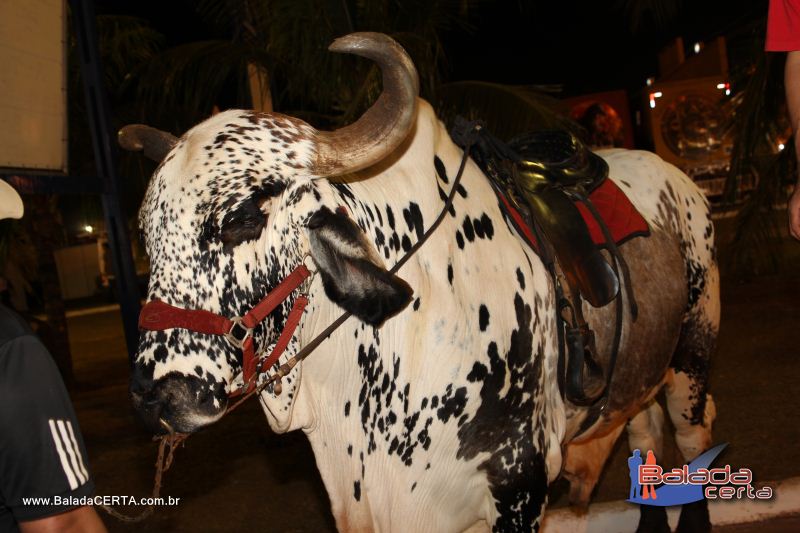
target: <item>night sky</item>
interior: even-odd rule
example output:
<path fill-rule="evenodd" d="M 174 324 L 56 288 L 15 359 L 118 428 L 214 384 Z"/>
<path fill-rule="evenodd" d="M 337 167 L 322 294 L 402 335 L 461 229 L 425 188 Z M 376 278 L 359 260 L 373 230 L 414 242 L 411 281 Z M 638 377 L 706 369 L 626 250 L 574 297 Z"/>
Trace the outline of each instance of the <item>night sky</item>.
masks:
<path fill-rule="evenodd" d="M 482 10 L 478 32 L 470 39 L 460 39 L 452 56 L 456 66 L 454 74 L 461 79 L 483 78 L 506 83 L 522 84 L 535 83 L 561 83 L 567 95 L 614 89 L 637 89 L 642 87 L 646 78 L 658 75 L 657 54 L 661 48 L 680 35 L 688 44 L 726 34 L 748 21 L 765 16 L 768 2 L 757 0 L 685 0 L 677 19 L 667 28 L 657 31 L 650 23 L 639 34 L 632 34 L 628 17 L 615 0 L 593 1 L 538 1 L 521 16 L 515 14 L 517 2 L 501 2 Z"/>
<path fill-rule="evenodd" d="M 634 34 L 621 0 L 572 1 L 566 0 L 527 2 L 520 0 L 504 0 L 478 3 L 471 16 L 472 32 L 452 31 L 444 35 L 446 55 L 449 63 L 448 80 L 482 80 L 516 84 L 562 84 L 565 95 L 617 89 L 639 90 L 648 76 L 657 76 L 657 52 L 679 35 L 689 44 L 728 34 L 765 15 L 768 0 L 677 0 L 680 7 L 676 18 L 665 27 L 659 28 L 646 20 L 642 29 Z M 135 2 L 99 0 L 97 12 L 135 15 L 146 19 L 165 36 L 169 45 L 210 37 L 210 30 L 194 12 L 190 0 L 139 0 Z"/>

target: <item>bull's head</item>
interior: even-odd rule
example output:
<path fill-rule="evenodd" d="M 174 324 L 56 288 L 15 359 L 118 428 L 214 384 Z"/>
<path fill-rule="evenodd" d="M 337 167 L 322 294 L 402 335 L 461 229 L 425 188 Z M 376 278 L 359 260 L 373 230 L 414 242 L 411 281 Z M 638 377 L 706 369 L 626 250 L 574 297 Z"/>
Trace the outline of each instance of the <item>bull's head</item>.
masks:
<path fill-rule="evenodd" d="M 151 263 L 148 300 L 159 300 L 177 307 L 207 310 L 228 317 L 241 316 L 282 280 L 294 267 L 310 258 L 323 281 L 326 297 L 366 322 L 376 325 L 408 304 L 410 289 L 403 281 L 389 274 L 357 225 L 337 205 L 329 177 L 349 173 L 375 164 L 397 148 L 412 128 L 416 116 L 418 81 L 412 61 L 397 43 L 382 34 L 358 33 L 336 40 L 330 50 L 365 56 L 381 66 L 384 91 L 376 103 L 354 124 L 333 132 L 319 132 L 301 120 L 280 114 L 237 110 L 219 113 L 178 138 L 145 126 L 128 126 L 119 133 L 123 147 L 144 152 L 161 163 L 149 184 L 139 217 Z M 227 405 L 227 397 L 242 366 L 241 351 L 222 336 L 204 334 L 182 329 L 142 332 L 131 383 L 131 394 L 135 407 L 149 426 L 158 432 L 165 423 L 178 431 L 189 432 L 219 419 Z M 255 345 L 264 348 L 275 342 L 296 295 L 275 310 L 254 332 Z M 291 402 L 299 368 L 287 380 L 282 397 Z M 294 341 L 288 352 L 298 350 Z"/>

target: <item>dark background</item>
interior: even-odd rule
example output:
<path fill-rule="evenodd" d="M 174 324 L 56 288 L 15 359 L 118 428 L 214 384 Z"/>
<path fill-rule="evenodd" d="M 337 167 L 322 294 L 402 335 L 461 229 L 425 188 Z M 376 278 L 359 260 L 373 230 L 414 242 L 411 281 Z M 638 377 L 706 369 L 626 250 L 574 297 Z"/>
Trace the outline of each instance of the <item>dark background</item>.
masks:
<path fill-rule="evenodd" d="M 445 52 L 448 62 L 447 81 L 466 80 L 483 80 L 512 84 L 563 84 L 564 94 L 569 95 L 616 89 L 637 89 L 642 87 L 647 77 L 658 75 L 657 52 L 676 37 L 683 37 L 686 47 L 697 41 L 707 41 L 721 35 L 734 39 L 749 32 L 753 22 L 765 18 L 768 0 L 675 0 L 674 19 L 657 21 L 647 9 L 639 18 L 622 0 L 576 1 L 551 0 L 534 2 L 501 0 L 479 2 L 469 8 L 469 29 L 451 29 L 444 36 Z M 102 0 L 97 3 L 97 13 L 133 15 L 146 19 L 167 39 L 167 46 L 213 37 L 227 37 L 217 33 L 197 14 L 191 1 L 138 0 L 134 2 Z M 632 0 L 633 4 L 648 5 L 648 1 Z"/>

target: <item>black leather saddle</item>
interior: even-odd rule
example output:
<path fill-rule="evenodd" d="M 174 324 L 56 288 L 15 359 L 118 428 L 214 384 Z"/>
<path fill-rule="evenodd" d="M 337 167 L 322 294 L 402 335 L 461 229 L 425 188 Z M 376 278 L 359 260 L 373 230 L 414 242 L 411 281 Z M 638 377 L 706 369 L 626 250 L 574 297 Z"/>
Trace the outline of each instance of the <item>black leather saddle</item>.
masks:
<path fill-rule="evenodd" d="M 593 307 L 601 307 L 612 301 L 619 291 L 619 280 L 611 267 L 593 241 L 583 217 L 574 203 L 576 199 L 585 198 L 608 177 L 608 166 L 604 160 L 592 152 L 578 139 L 566 131 L 542 131 L 529 134 L 512 141 L 509 145 L 520 157 L 511 173 L 517 187 L 525 197 L 532 216 L 539 225 L 553 249 L 562 270 L 570 286 L 578 291 Z"/>
<path fill-rule="evenodd" d="M 520 157 L 518 164 L 521 172 L 530 183 L 543 187 L 580 188 L 587 196 L 608 177 L 608 165 L 604 160 L 589 150 L 578 138 L 563 130 L 548 130 L 525 134 L 512 140 L 509 145 Z"/>
<path fill-rule="evenodd" d="M 608 177 L 608 166 L 604 160 L 589 150 L 579 139 L 565 131 L 540 131 L 527 134 L 504 144 L 484 129 L 471 142 L 471 155 L 507 200 L 526 220 L 540 242 L 540 255 L 554 279 L 558 304 L 557 313 L 559 325 L 559 384 L 567 399 L 577 405 L 594 405 L 607 392 L 617 353 L 621 328 L 620 282 L 617 268 L 611 266 L 592 239 L 584 218 L 575 205 L 576 200 L 582 202 L 596 215 L 588 195 Z M 597 360 L 593 333 L 584 319 L 581 309 L 582 297 L 595 307 L 602 307 L 617 299 L 617 329 L 608 372 L 604 373 Z M 463 146 L 469 124 L 457 120 L 451 134 L 454 140 Z M 567 296 L 557 279 L 554 255 L 566 281 Z M 622 260 L 613 242 L 608 244 L 609 250 L 615 252 L 613 259 L 615 265 Z"/>

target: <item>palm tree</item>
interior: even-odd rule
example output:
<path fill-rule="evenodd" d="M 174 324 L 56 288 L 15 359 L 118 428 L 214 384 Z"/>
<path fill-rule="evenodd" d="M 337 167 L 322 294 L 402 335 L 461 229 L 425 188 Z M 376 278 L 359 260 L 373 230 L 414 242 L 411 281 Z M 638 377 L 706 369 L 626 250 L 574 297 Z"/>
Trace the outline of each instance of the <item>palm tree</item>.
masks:
<path fill-rule="evenodd" d="M 732 52 L 743 58 L 732 62 L 734 67 L 731 73 L 735 95 L 732 101 L 732 113 L 728 127 L 734 141 L 726 187 L 726 200 L 730 203 L 737 201 L 737 192 L 743 179 L 748 178 L 755 180 L 755 188 L 744 200 L 735 219 L 735 230 L 730 248 L 724 260 L 736 275 L 744 277 L 761 273 L 774 272 L 781 267 L 782 250 L 779 245 L 782 232 L 774 215 L 775 207 L 786 200 L 788 187 L 797 171 L 794 144 L 790 139 L 791 131 L 785 105 L 783 77 L 785 54 L 765 53 L 763 47 L 765 36 L 765 19 L 759 19 L 741 28 L 733 41 L 735 47 Z"/>
<path fill-rule="evenodd" d="M 459 114 L 481 117 L 503 138 L 539 127 L 575 126 L 556 112 L 556 100 L 534 87 L 515 87 L 476 81 L 443 83 L 448 67 L 441 36 L 448 31 L 471 32 L 470 17 L 480 2 L 476 0 L 375 0 L 367 2 L 352 0 L 248 0 L 241 2 L 221 0 L 202 0 L 197 9 L 202 18 L 218 32 L 231 37 L 187 43 L 168 50 L 136 71 L 136 89 L 139 100 L 147 110 L 147 121 L 167 126 L 174 131 L 182 131 L 210 114 L 226 93 L 237 107 L 248 107 L 258 103 L 263 109 L 276 109 L 302 118 L 319 127 L 336 127 L 351 121 L 367 108 L 380 92 L 380 74 L 370 62 L 357 58 L 328 53 L 325 48 L 337 37 L 355 31 L 380 31 L 393 37 L 409 52 L 420 74 L 421 95 L 436 106 L 441 116 L 448 120 Z"/>

